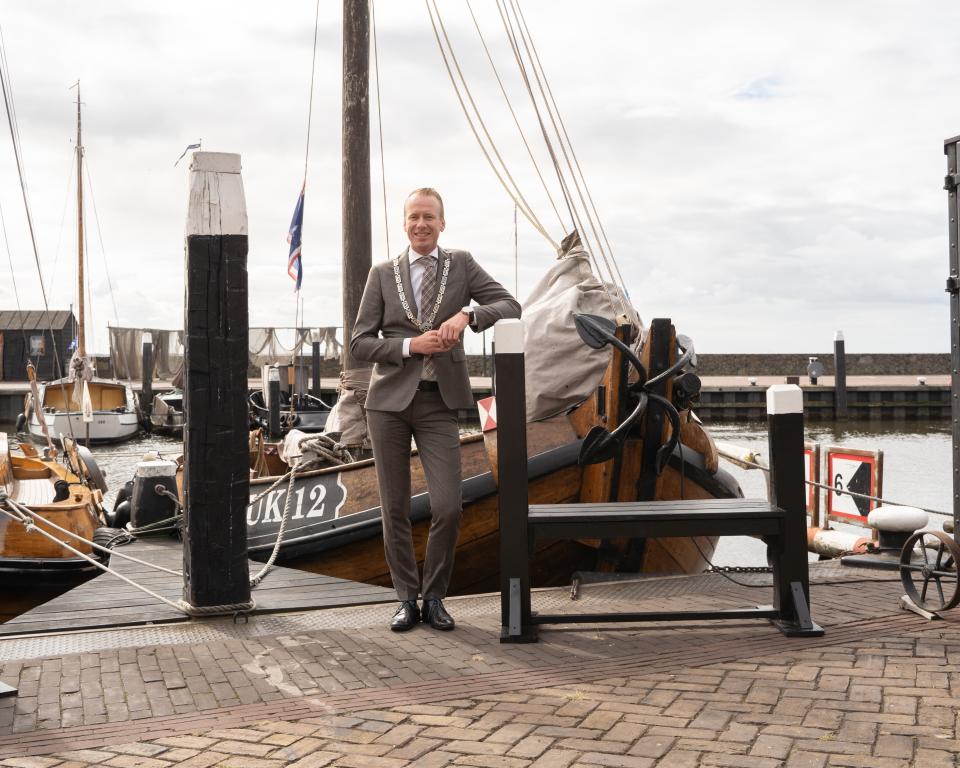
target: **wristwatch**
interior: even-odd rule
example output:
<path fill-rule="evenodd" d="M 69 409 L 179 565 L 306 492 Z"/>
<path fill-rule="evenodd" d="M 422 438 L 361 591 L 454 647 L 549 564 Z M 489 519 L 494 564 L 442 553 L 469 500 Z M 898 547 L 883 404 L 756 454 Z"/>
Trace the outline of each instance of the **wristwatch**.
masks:
<path fill-rule="evenodd" d="M 472 326 L 475 320 L 475 315 L 474 310 L 472 306 L 463 306 L 460 311 L 467 315 L 469 323 Z"/>

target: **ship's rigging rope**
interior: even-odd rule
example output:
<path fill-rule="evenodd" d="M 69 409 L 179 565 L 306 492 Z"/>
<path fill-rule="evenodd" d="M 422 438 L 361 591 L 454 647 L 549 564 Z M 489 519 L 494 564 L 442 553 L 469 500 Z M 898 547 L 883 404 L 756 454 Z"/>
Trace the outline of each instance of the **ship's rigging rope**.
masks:
<path fill-rule="evenodd" d="M 525 134 L 522 128 L 498 70 L 488 47 L 486 41 L 473 10 L 470 0 L 465 0 L 467 6 L 482 46 L 500 89 L 528 155 L 532 163 L 546 195 L 555 214 L 562 231 L 568 231 L 568 226 L 564 221 L 558 209 Z"/>
<path fill-rule="evenodd" d="M 582 170 L 544 70 L 536 47 L 518 0 L 509 0 L 514 9 L 514 13 L 521 23 L 535 66 L 535 71 L 539 70 L 543 85 L 546 90 L 545 101 L 553 106 L 553 113 L 559 126 L 558 137 L 562 134 L 561 147 L 566 146 L 573 164 L 569 171 L 575 182 L 579 175 L 587 201 L 581 200 L 606 262 L 607 258 L 606 251 L 610 251 L 609 256 L 608 270 L 612 264 L 611 275 L 615 271 L 618 282 L 614 281 L 620 289 L 624 289 L 625 284 L 604 229 Z M 604 251 L 602 243 L 607 243 Z M 597 221 L 594 229 L 594 217 Z M 581 188 L 577 185 L 578 193 Z M 599 229 L 599 236 L 595 229 Z"/>
<path fill-rule="evenodd" d="M 50 320 L 49 302 L 44 282 L 30 204 L 26 185 L 13 92 L 6 56 L 4 39 L 0 30 L 0 88 L 3 98 L 9 127 L 28 226 L 34 259 L 46 316 Z M 52 326 L 49 330 L 53 350 L 55 369 L 62 373 L 64 369 L 61 362 Z M 34 404 L 39 424 L 44 422 L 40 402 Z M 60 387 L 64 402 L 68 402 L 65 386 L 61 380 Z M 72 421 L 68 418 L 68 425 L 73 436 Z"/>
<path fill-rule="evenodd" d="M 599 277 L 614 312 L 618 303 L 624 315 L 629 315 L 623 279 L 584 176 L 545 74 L 529 29 L 515 0 L 498 0 L 497 8 L 520 75 L 535 114 L 569 214 Z M 456 96 L 470 128 L 488 163 L 516 206 L 539 232 L 557 247 L 520 190 L 487 127 L 460 66 L 436 0 L 424 0 L 441 55 Z M 467 8 L 515 125 L 561 226 L 563 221 L 543 177 L 491 55 L 470 2 L 466 0 Z M 477 125 L 482 129 L 485 140 L 481 138 Z M 594 249 L 591 237 L 597 242 Z"/>
<path fill-rule="evenodd" d="M 431 0 L 425 0 L 426 6 L 442 58 L 453 88 L 469 126 L 488 163 L 504 189 L 530 223 L 555 249 L 559 249 L 559 244 L 553 239 L 527 204 L 506 167 L 498 150 L 490 138 L 483 121 L 478 112 L 477 119 L 491 143 L 493 151 L 497 156 L 511 184 L 509 184 L 491 157 L 490 152 L 480 135 L 467 107 L 463 95 L 451 68 L 447 51 L 444 47 L 438 26 L 442 27 L 442 21 L 435 0 L 431 9 Z M 476 107 L 465 81 L 462 87 L 476 112 Z M 449 55 L 460 72 L 457 63 L 451 47 Z"/>

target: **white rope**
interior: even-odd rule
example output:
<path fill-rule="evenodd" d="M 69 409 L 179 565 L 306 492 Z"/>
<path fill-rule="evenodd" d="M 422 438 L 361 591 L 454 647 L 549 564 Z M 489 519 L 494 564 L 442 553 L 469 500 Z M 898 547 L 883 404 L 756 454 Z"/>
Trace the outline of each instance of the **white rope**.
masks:
<path fill-rule="evenodd" d="M 470 0 L 465 0 L 467 7 L 472 19 L 479 38 L 500 89 L 531 162 L 560 225 L 561 231 L 567 232 L 569 228 L 563 220 L 547 184 L 521 125 L 492 56 L 473 10 Z"/>
<path fill-rule="evenodd" d="M 625 290 L 625 283 L 614 255 L 612 247 L 607 236 L 584 175 L 558 107 L 531 34 L 519 3 L 514 0 L 510 0 L 514 4 L 515 12 L 522 24 L 529 42 L 536 65 L 540 70 L 546 91 L 552 105 L 564 139 L 569 149 L 574 166 L 583 184 L 584 189 L 603 241 L 609 251 L 609 258 L 619 280 L 619 287 Z"/>
<path fill-rule="evenodd" d="M 912 507 L 928 513 L 952 518 L 954 514 L 918 506 L 911 503 L 899 502 L 879 497 L 848 490 L 839 490 L 832 486 L 814 481 L 804 480 L 805 484 L 816 488 L 830 491 L 840 496 L 846 495 L 851 497 L 864 499 L 894 506 Z M 745 458 L 737 457 L 734 463 L 744 464 L 770 474 L 770 468 Z"/>
<path fill-rule="evenodd" d="M 548 233 L 532 211 L 528 209 L 525 201 L 519 193 L 512 190 L 491 157 L 487 148 L 480 136 L 462 96 L 460 90 L 449 63 L 440 35 L 430 4 L 431 0 L 425 0 L 428 12 L 441 55 L 456 96 L 470 128 L 488 163 L 504 189 L 531 224 L 555 249 L 559 250 L 559 244 Z M 499 155 L 494 145 L 494 152 Z M 509 177 L 509 172 L 504 169 Z M 439 10 L 437 14 L 439 20 Z"/>
<path fill-rule="evenodd" d="M 253 610 L 256 602 L 252 599 L 248 602 L 213 606 L 194 606 L 183 600 L 172 601 L 136 582 L 90 556 L 80 551 L 64 541 L 59 540 L 52 534 L 28 519 L 14 517 L 7 510 L 3 509 L 3 502 L 15 509 L 22 508 L 8 498 L 0 498 L 0 511 L 24 524 L 28 532 L 35 531 L 97 568 L 118 578 L 148 595 L 189 616 L 219 615 L 236 612 Z M 54 525 L 44 519 L 44 524 Z M 121 554 L 112 550 L 111 555 Z"/>
<path fill-rule="evenodd" d="M 0 493 L 0 504 L 4 501 L 12 508 L 19 512 L 21 516 L 17 517 L 0 506 L 0 511 L 10 518 L 24 522 L 23 515 L 28 515 L 32 518 L 41 521 L 45 525 L 88 545 L 95 549 L 126 560 L 177 576 L 182 576 L 182 572 L 174 570 L 142 560 L 113 549 L 108 548 L 60 526 L 30 509 L 9 498 L 4 499 Z M 37 525 L 30 521 L 29 525 Z"/>
<path fill-rule="evenodd" d="M 296 477 L 297 466 L 296 462 L 288 473 L 289 477 L 289 482 L 286 494 L 283 514 L 275 543 L 271 554 L 262 569 L 255 575 L 250 578 L 249 583 L 251 588 L 257 587 L 273 567 L 279 552 L 283 539 L 289 518 L 294 485 Z"/>
<path fill-rule="evenodd" d="M 510 3 L 513 9 L 520 40 L 530 62 L 532 71 L 561 152 L 568 169 L 591 230 L 596 236 L 596 228 L 587 209 L 577 177 L 573 170 L 562 135 L 557 123 L 558 118 L 555 114 L 547 97 L 541 73 L 536 64 L 530 43 L 521 27 L 513 0 L 503 0 Z M 523 76 L 546 138 L 546 130 L 529 81 L 516 41 L 517 33 L 513 30 L 514 21 L 509 21 L 498 0 L 498 6 Z M 594 253 L 590 240 L 568 186 L 564 180 L 563 185 L 570 209 L 580 235 L 589 252 Z M 617 296 L 624 314 L 629 314 L 623 294 L 623 289 L 618 283 L 602 243 L 598 241 L 597 248 L 602 259 L 611 283 L 616 287 Z M 555 154 L 551 149 L 551 156 L 555 163 L 558 176 L 563 180 L 563 172 Z"/>

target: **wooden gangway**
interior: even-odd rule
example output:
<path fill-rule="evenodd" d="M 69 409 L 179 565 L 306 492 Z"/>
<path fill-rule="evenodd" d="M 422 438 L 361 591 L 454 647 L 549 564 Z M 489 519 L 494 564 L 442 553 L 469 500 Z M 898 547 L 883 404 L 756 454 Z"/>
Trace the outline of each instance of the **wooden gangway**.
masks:
<path fill-rule="evenodd" d="M 0 637 L 30 634 L 65 632 L 194 620 L 181 612 L 132 586 L 112 574 L 104 573 L 45 603 L 0 625 Z M 251 592 L 257 604 L 251 614 L 323 609 L 391 602 L 397 598 L 394 590 L 284 567 L 275 566 L 260 585 Z M 172 601 L 178 601 L 182 595 L 182 577 L 160 571 L 114 556 L 110 565 L 117 572 Z M 164 538 L 140 540 L 120 548 L 123 553 L 174 570 L 182 570 L 182 547 L 180 541 Z M 250 572 L 255 575 L 262 567 L 262 563 L 250 561 Z"/>

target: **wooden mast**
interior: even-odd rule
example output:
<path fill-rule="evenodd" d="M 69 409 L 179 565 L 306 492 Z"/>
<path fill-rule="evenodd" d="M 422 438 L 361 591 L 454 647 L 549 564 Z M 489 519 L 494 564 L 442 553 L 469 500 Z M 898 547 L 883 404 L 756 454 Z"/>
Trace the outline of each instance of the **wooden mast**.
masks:
<path fill-rule="evenodd" d="M 77 352 L 80 357 L 85 357 L 85 326 L 84 303 L 84 239 L 82 181 L 82 169 L 83 155 L 81 125 L 81 114 L 80 85 L 77 81 L 77 140 L 76 144 L 77 162 L 77 220 L 78 242 L 78 268 L 77 272 L 78 286 L 78 321 Z"/>
<path fill-rule="evenodd" d="M 350 340 L 367 276 L 372 263 L 369 125 L 369 12 L 367 0 L 343 0 L 342 174 L 342 304 L 344 335 L 343 371 L 369 366 L 355 361 L 350 353 Z"/>

